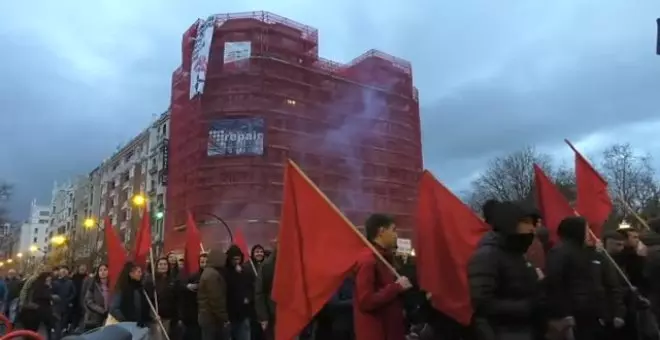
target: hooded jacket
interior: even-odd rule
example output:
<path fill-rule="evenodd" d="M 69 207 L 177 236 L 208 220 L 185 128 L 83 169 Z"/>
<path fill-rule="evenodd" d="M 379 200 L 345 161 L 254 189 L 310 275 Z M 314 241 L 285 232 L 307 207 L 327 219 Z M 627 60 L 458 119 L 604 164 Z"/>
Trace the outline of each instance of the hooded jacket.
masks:
<path fill-rule="evenodd" d="M 569 316 L 580 317 L 578 316 L 597 317 L 606 321 L 610 321 L 615 317 L 623 317 L 625 313 L 622 295 L 613 265 L 601 254 L 591 247 L 586 246 L 585 240 L 587 229 L 586 220 L 580 217 L 570 217 L 563 220 L 558 227 L 558 234 L 561 242 L 549 251 L 546 262 L 546 290 L 548 303 L 547 308 L 548 316 L 552 319 L 559 319 Z"/>
<path fill-rule="evenodd" d="M 226 255 L 219 249 L 212 249 L 208 255 L 207 265 L 201 274 L 197 293 L 198 311 L 198 321 L 201 327 L 208 325 L 214 325 L 221 326 L 228 321 L 227 304 L 227 285 L 223 273 L 225 269 Z"/>
<path fill-rule="evenodd" d="M 524 255 L 533 239 L 533 234 L 518 234 L 516 230 L 518 224 L 522 219 L 530 217 L 531 213 L 521 206 L 511 202 L 496 203 L 490 217 L 490 223 L 493 228 L 493 232 L 488 234 L 481 240 L 480 244 L 468 264 L 468 279 L 477 335 L 478 339 L 506 338 L 506 332 L 512 330 L 520 330 L 527 331 L 534 321 L 536 308 L 540 298 L 540 289 L 535 268 L 526 260 Z"/>
<path fill-rule="evenodd" d="M 226 263 L 225 267 L 226 275 L 225 275 L 227 286 L 227 307 L 229 320 L 233 322 L 241 321 L 251 316 L 254 304 L 254 276 L 251 267 L 243 266 L 245 255 L 238 246 L 233 245 L 226 251 Z M 233 257 L 241 257 L 237 267 L 232 264 Z"/>

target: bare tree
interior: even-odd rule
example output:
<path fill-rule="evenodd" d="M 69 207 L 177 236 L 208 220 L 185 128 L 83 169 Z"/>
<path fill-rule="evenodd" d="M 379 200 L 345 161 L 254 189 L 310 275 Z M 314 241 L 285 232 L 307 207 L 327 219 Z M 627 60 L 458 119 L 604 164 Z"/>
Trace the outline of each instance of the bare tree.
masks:
<path fill-rule="evenodd" d="M 495 199 L 503 201 L 520 201 L 534 204 L 534 174 L 533 165 L 538 164 L 553 180 L 568 199 L 572 200 L 575 196 L 575 178 L 573 170 L 565 166 L 554 167 L 551 156 L 538 152 L 534 147 L 525 147 L 525 148 L 503 156 L 498 157 L 490 161 L 485 171 L 480 174 L 472 183 L 472 191 L 468 196 L 467 201 L 470 206 L 478 212 L 483 204 L 487 199 Z"/>
<path fill-rule="evenodd" d="M 621 201 L 628 205 L 638 214 L 647 217 L 651 217 L 659 212 L 658 201 L 660 197 L 660 187 L 655 176 L 655 170 L 652 165 L 652 159 L 650 155 L 636 152 L 628 143 L 612 145 L 603 152 L 603 160 L 601 166 L 601 174 L 607 179 L 615 209 L 615 213 L 624 218 L 629 216 L 629 212 Z M 629 222 L 634 222 L 632 218 Z"/>

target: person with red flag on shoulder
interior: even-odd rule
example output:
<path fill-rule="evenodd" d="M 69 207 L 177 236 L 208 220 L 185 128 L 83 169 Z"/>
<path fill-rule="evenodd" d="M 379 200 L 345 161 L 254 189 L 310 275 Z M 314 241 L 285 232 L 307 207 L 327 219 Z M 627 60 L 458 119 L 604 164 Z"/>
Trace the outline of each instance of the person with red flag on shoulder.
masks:
<path fill-rule="evenodd" d="M 493 228 L 492 233 L 486 234 L 468 264 L 468 282 L 473 311 L 473 328 L 477 340 L 493 340 L 497 339 L 518 340 L 533 339 L 538 332 L 534 325 L 538 324 L 537 315 L 541 295 L 540 278 L 534 266 L 526 260 L 525 254 L 534 240 L 535 216 L 534 212 L 512 202 L 499 202 L 493 201 L 487 209 L 485 219 Z"/>
<path fill-rule="evenodd" d="M 403 301 L 400 294 L 412 287 L 409 279 L 402 276 L 398 280 L 388 267 L 378 259 L 371 249 L 367 248 L 358 259 L 355 280 L 355 292 L 353 297 L 355 340 L 404 340 L 406 335 Z M 365 222 L 366 237 L 382 255 L 385 259 L 391 263 L 397 243 L 396 225 L 391 217 L 381 214 L 373 214 Z"/>

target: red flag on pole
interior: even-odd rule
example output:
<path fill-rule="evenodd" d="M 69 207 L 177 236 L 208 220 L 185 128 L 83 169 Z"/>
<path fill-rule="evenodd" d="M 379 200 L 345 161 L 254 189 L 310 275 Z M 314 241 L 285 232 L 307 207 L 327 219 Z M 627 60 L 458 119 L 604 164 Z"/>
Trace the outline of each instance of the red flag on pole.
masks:
<path fill-rule="evenodd" d="M 244 262 L 248 261 L 250 258 L 250 251 L 245 237 L 243 233 L 242 228 L 239 228 L 234 231 L 234 244 L 239 247 L 239 248 L 244 255 Z"/>
<path fill-rule="evenodd" d="M 200 233 L 192 214 L 189 210 L 187 213 L 187 219 L 185 235 L 184 262 L 185 266 L 185 271 L 190 275 L 199 271 L 199 256 L 202 251 L 202 246 Z"/>
<path fill-rule="evenodd" d="M 541 211 L 544 223 L 549 232 L 550 239 L 552 244 L 556 243 L 558 239 L 557 230 L 560 222 L 565 218 L 575 215 L 574 211 L 568 202 L 558 189 L 554 184 L 538 165 L 534 164 L 534 168 L 536 192 L 537 203 Z"/>
<path fill-rule="evenodd" d="M 425 170 L 419 184 L 417 208 L 416 241 L 417 274 L 421 290 L 431 293 L 431 304 L 436 309 L 464 325 L 470 324 L 472 312 L 467 276 L 467 264 L 483 235 L 488 232 L 489 228 L 478 216 L 449 190 L 444 186 L 429 172 Z"/>
<path fill-rule="evenodd" d="M 146 264 L 148 255 L 149 255 L 152 242 L 151 233 L 150 217 L 145 203 L 145 205 L 142 210 L 141 224 L 136 234 L 136 237 L 133 249 L 133 254 L 134 262 L 138 265 L 142 266 Z"/>
<path fill-rule="evenodd" d="M 113 289 L 115 283 L 123 267 L 127 260 L 127 256 L 126 251 L 115 230 L 110 221 L 109 217 L 106 216 L 104 220 L 104 237 L 106 246 L 108 265 L 109 289 Z"/>
<path fill-rule="evenodd" d="M 603 178 L 569 141 L 565 141 L 575 153 L 575 167 L 577 194 L 576 211 L 588 221 L 592 231 L 597 237 L 601 235 L 603 225 L 607 220 L 612 210 L 613 205 L 608 190 L 608 184 Z"/>
<path fill-rule="evenodd" d="M 293 162 L 289 161 L 285 170 L 282 208 L 278 239 L 277 258 L 272 293 L 277 309 L 276 340 L 293 340 L 321 309 L 338 289 L 352 269 L 359 254 L 363 253 L 367 247 L 364 239 L 355 228 L 304 174 Z"/>

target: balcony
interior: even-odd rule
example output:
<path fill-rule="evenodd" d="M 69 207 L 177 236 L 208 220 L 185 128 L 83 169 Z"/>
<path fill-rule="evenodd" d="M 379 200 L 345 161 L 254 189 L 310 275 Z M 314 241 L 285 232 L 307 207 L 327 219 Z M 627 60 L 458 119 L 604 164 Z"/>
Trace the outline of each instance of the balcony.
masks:
<path fill-rule="evenodd" d="M 153 175 L 158 172 L 158 164 L 156 163 L 152 163 L 149 168 L 149 174 L 152 175 Z"/>

